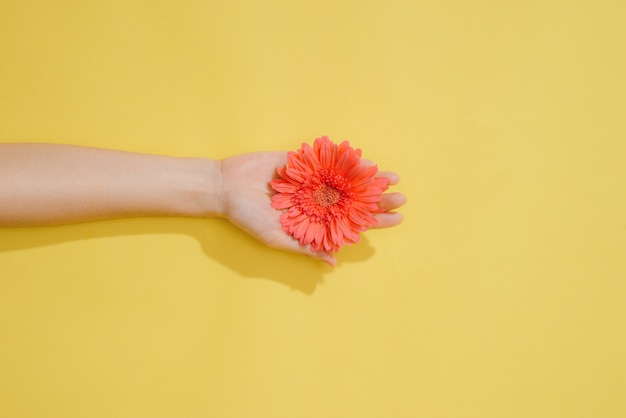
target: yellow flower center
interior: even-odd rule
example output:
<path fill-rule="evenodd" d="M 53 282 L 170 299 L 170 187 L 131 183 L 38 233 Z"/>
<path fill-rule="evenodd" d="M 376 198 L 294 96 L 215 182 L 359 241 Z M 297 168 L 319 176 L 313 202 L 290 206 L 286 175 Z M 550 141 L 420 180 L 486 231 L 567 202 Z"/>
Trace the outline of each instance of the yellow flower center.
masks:
<path fill-rule="evenodd" d="M 341 198 L 341 192 L 333 187 L 326 184 L 322 184 L 313 192 L 312 197 L 315 202 L 316 203 L 321 206 L 326 207 L 336 204 Z"/>

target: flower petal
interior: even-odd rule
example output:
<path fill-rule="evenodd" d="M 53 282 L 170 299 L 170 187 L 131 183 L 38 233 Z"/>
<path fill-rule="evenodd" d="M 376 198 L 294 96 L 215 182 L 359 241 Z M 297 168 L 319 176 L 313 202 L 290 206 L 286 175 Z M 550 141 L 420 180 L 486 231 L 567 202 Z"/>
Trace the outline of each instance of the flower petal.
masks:
<path fill-rule="evenodd" d="M 314 241 L 318 244 L 322 244 L 325 235 L 327 234 L 327 230 L 326 226 L 320 223 L 316 223 L 317 227 L 316 229 L 316 233 Z"/>
<path fill-rule="evenodd" d="M 320 225 L 319 224 L 311 221 L 306 232 L 304 239 L 305 244 L 308 244 L 314 241 L 318 231 L 320 229 Z"/>
<path fill-rule="evenodd" d="M 330 229 L 332 241 L 335 244 L 339 245 L 343 245 L 344 241 L 343 235 L 336 219 L 333 219 L 333 220 L 330 225 Z"/>
<path fill-rule="evenodd" d="M 381 196 L 380 194 L 378 195 L 359 195 L 358 200 L 361 202 L 378 202 L 381 200 Z"/>
<path fill-rule="evenodd" d="M 337 223 L 342 233 L 350 242 L 355 243 L 359 241 L 360 240 L 359 233 L 355 231 L 353 231 L 345 220 L 341 220 L 337 222 Z"/>
<path fill-rule="evenodd" d="M 299 239 L 301 244 L 304 245 L 306 244 L 305 239 L 307 230 L 310 224 L 310 223 L 309 219 L 305 217 L 302 221 L 297 227 L 294 232 L 294 238 Z"/>
<path fill-rule="evenodd" d="M 292 195 L 290 194 L 279 193 L 274 195 L 273 194 L 272 199 L 271 206 L 277 209 L 285 209 L 290 207 L 294 204 L 291 199 Z"/>
<path fill-rule="evenodd" d="M 319 168 L 319 160 L 316 154 L 311 147 L 307 144 L 303 144 L 302 151 L 302 155 L 303 161 L 313 169 L 316 170 Z"/>
<path fill-rule="evenodd" d="M 349 211 L 348 212 L 348 216 L 350 220 L 354 223 L 358 225 L 366 225 L 366 221 L 365 217 L 361 216 L 356 210 L 351 210 Z"/>
<path fill-rule="evenodd" d="M 275 191 L 285 193 L 289 193 L 293 194 L 293 193 L 297 192 L 298 188 L 295 184 L 281 180 L 276 179 L 271 182 L 271 186 Z"/>
<path fill-rule="evenodd" d="M 379 188 L 374 186 L 369 186 L 366 190 L 359 193 L 359 196 L 379 196 L 381 195 L 383 191 Z"/>
<path fill-rule="evenodd" d="M 296 180 L 297 182 L 301 183 L 305 181 L 305 177 L 302 175 L 305 174 L 301 171 L 290 167 L 287 167 L 286 172 L 287 177 L 290 179 Z"/>

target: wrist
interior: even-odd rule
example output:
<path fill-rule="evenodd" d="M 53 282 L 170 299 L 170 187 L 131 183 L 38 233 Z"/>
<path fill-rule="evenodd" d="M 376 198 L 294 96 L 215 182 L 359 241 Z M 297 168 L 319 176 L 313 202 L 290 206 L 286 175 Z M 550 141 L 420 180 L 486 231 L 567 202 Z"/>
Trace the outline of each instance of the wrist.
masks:
<path fill-rule="evenodd" d="M 193 187 L 194 200 L 197 206 L 197 215 L 201 217 L 208 217 L 225 216 L 223 205 L 222 192 L 222 185 L 223 181 L 222 172 L 222 161 L 206 158 L 201 158 L 196 160 L 198 167 L 198 174 L 197 181 Z"/>

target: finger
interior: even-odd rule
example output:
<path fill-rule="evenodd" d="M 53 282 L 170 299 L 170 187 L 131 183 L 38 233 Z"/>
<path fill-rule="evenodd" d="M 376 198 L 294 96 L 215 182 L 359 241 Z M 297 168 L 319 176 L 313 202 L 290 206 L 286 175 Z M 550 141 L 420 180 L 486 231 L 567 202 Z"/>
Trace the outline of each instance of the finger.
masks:
<path fill-rule="evenodd" d="M 313 253 L 313 257 L 317 258 L 324 262 L 332 268 L 336 267 L 337 261 L 334 255 L 330 253 L 322 252 L 320 253 Z"/>
<path fill-rule="evenodd" d="M 393 213 L 383 213 L 374 215 L 378 222 L 377 226 L 372 227 L 375 229 L 386 228 L 395 226 L 399 224 L 403 221 L 403 217 L 401 213 L 391 212 Z"/>
<path fill-rule="evenodd" d="M 386 178 L 390 181 L 389 182 L 390 185 L 394 185 L 398 184 L 400 180 L 399 176 L 396 172 L 390 171 L 378 171 L 380 172 L 376 173 L 375 177 L 381 177 Z"/>
<path fill-rule="evenodd" d="M 310 245 L 305 246 L 300 246 L 300 248 L 304 254 L 306 254 L 314 258 L 316 258 L 322 261 L 331 267 L 336 267 L 337 261 L 334 254 L 329 252 L 321 251 L 323 252 L 318 252 L 312 251 Z"/>
<path fill-rule="evenodd" d="M 376 173 L 376 177 L 383 177 L 388 179 L 389 180 L 389 184 L 392 185 L 398 184 L 399 180 L 399 176 L 396 172 L 390 171 L 379 171 Z M 369 167 L 377 165 L 371 160 L 362 158 L 361 161 L 361 165 L 365 167 Z"/>
<path fill-rule="evenodd" d="M 379 206 L 382 211 L 388 211 L 396 209 L 402 206 L 406 203 L 406 197 L 403 193 L 395 192 L 390 193 L 386 193 L 381 196 L 381 201 L 379 202 Z"/>

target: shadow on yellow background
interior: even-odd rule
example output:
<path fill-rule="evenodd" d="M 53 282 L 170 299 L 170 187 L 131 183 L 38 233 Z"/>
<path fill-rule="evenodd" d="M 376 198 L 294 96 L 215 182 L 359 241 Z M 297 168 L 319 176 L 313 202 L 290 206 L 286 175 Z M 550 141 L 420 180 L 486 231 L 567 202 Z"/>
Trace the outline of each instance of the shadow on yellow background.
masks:
<path fill-rule="evenodd" d="M 122 240 L 126 236 L 137 236 L 152 240 L 164 235 L 174 236 L 183 235 L 195 238 L 206 256 L 230 270 L 238 277 L 264 279 L 271 280 L 307 294 L 312 294 L 318 285 L 324 281 L 324 277 L 332 270 L 316 260 L 301 260 L 302 256 L 281 254 L 264 246 L 226 221 L 216 220 L 142 219 L 99 222 L 93 225 L 77 225 L 40 228 L 2 229 L 3 239 L 0 243 L 0 252 L 22 251 L 30 249 L 57 245 L 70 242 L 79 243 L 88 240 L 95 240 L 115 237 Z M 339 268 L 345 263 L 363 262 L 372 257 L 375 251 L 368 243 L 367 237 L 362 237 L 359 245 L 345 248 L 338 259 Z M 279 263 L 281 268 L 275 268 Z"/>

